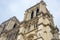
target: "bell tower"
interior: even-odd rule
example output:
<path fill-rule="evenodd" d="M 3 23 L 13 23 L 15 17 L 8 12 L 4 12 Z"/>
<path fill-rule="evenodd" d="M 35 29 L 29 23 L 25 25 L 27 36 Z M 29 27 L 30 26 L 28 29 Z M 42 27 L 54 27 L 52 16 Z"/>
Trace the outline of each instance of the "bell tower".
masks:
<path fill-rule="evenodd" d="M 38 3 L 25 11 L 24 22 L 23 24 L 22 27 L 20 28 L 21 31 L 20 33 L 24 35 L 20 35 L 20 37 L 19 36 L 20 40 L 58 40 L 59 39 L 59 34 L 58 34 L 59 30 L 58 30 L 57 26 L 54 25 L 53 17 L 52 14 L 51 15 L 47 8 L 46 8 L 46 3 L 42 0 Z M 22 39 L 21 39 L 22 36 Z M 22 28 L 22 29 L 21 28 Z"/>
<path fill-rule="evenodd" d="M 39 2 L 39 3 L 31 7 L 25 11 L 24 21 L 26 21 L 30 20 L 35 17 L 39 15 L 41 11 L 42 12 L 44 13 L 44 14 L 48 12 L 47 8 L 46 7 L 46 3 L 42 0 Z"/>

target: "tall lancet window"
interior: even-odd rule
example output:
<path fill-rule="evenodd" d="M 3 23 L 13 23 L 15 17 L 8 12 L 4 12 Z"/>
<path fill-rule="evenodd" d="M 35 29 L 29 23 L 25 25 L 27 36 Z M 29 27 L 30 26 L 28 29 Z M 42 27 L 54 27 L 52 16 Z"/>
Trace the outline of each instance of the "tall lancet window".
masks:
<path fill-rule="evenodd" d="M 36 17 L 39 13 L 39 9 L 37 9 L 36 12 Z"/>
<path fill-rule="evenodd" d="M 32 19 L 34 15 L 34 11 L 32 11 L 31 15 L 31 19 Z"/>

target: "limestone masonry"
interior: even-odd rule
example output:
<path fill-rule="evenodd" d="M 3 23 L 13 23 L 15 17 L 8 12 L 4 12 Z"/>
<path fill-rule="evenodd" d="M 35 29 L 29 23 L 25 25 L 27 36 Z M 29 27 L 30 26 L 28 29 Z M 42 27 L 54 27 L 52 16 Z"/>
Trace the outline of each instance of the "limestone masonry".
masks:
<path fill-rule="evenodd" d="M 19 21 L 15 16 L 2 23 L 0 26 L 0 40 L 59 40 L 59 28 L 58 30 L 57 26 L 54 25 L 54 22 L 52 14 L 50 14 L 50 13 L 46 7 L 46 5 L 44 1 L 42 0 L 40 2 L 30 8 L 25 11 L 25 13 L 24 20 L 21 22 L 19 22 Z"/>

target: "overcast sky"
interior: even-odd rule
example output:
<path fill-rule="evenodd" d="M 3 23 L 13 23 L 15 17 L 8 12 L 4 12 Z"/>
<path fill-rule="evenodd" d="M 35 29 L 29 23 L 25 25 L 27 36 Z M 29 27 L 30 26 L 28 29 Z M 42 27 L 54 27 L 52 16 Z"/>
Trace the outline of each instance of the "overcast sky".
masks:
<path fill-rule="evenodd" d="M 25 10 L 36 4 L 40 2 L 40 0 L 0 0 L 0 24 L 5 21 L 14 16 L 16 16 L 21 22 L 24 18 L 24 16 Z M 60 0 L 43 0 L 46 2 L 47 6 L 47 7 L 50 12 L 54 17 L 55 26 L 56 24 L 60 30 Z"/>

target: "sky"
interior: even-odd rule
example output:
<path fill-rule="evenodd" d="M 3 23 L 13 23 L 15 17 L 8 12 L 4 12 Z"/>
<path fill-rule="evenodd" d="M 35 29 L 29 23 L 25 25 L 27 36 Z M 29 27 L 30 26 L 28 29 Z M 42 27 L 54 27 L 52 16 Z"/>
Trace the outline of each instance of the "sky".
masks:
<path fill-rule="evenodd" d="M 16 18 L 20 20 L 18 21 L 23 21 L 24 17 L 25 10 L 36 4 L 40 2 L 40 0 L 0 0 L 0 24 L 5 21 L 14 16 L 18 17 Z M 43 0 L 46 2 L 47 6 L 47 8 L 52 15 L 54 16 L 54 21 L 55 25 L 57 25 L 60 30 L 60 0 Z"/>

